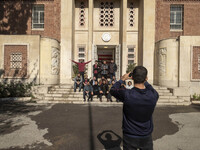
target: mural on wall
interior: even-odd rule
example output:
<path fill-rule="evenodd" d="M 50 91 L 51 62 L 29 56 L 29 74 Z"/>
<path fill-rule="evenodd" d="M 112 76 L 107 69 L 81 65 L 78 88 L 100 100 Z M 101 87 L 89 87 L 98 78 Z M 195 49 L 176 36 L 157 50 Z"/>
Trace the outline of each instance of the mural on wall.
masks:
<path fill-rule="evenodd" d="M 159 75 L 161 76 L 165 75 L 166 71 L 166 67 L 167 57 L 167 48 L 160 48 L 158 51 L 157 57 L 158 61 Z"/>
<path fill-rule="evenodd" d="M 55 75 L 59 75 L 60 67 L 60 52 L 58 48 L 52 47 L 52 64 L 51 62 L 52 74 Z"/>

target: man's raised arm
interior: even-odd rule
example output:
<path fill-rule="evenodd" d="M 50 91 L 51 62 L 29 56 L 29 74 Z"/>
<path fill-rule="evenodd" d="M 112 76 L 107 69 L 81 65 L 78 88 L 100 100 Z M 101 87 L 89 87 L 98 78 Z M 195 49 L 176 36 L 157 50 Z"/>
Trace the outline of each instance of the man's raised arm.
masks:
<path fill-rule="evenodd" d="M 146 81 L 144 84 L 146 88 L 152 91 L 158 100 L 159 96 L 159 95 L 157 91 L 153 88 L 151 84 L 150 84 Z"/>
<path fill-rule="evenodd" d="M 79 63 L 75 61 L 70 59 L 71 61 L 77 64 Z"/>
<path fill-rule="evenodd" d="M 92 60 L 91 60 L 87 62 L 84 63 L 86 64 L 90 63 Z"/>

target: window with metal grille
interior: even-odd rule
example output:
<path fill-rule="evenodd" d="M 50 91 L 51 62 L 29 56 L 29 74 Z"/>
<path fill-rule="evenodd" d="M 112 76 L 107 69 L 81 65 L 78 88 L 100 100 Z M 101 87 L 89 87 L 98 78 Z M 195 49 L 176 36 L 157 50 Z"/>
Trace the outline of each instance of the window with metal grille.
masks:
<path fill-rule="evenodd" d="M 10 56 L 10 68 L 13 69 L 22 69 L 22 53 L 12 53 Z"/>
<path fill-rule="evenodd" d="M 103 26 L 107 27 L 110 26 L 110 27 L 114 26 L 114 3 L 112 2 L 101 2 L 100 5 L 100 14 L 99 23 L 101 27 L 105 27 Z"/>
<path fill-rule="evenodd" d="M 79 47 L 78 50 L 78 57 L 79 63 L 81 61 L 85 61 L 85 47 Z"/>
<path fill-rule="evenodd" d="M 135 51 L 134 46 L 128 46 L 128 64 L 134 64 L 135 62 Z"/>
<path fill-rule="evenodd" d="M 182 30 L 183 28 L 183 5 L 171 5 L 170 8 L 170 30 Z"/>
<path fill-rule="evenodd" d="M 134 26 L 134 14 L 135 16 L 134 10 L 134 6 L 132 1 L 129 5 L 129 26 L 132 27 Z"/>
<path fill-rule="evenodd" d="M 85 24 L 85 3 L 83 0 L 80 4 L 79 15 L 79 24 L 80 26 L 84 26 Z"/>
<path fill-rule="evenodd" d="M 33 5 L 32 14 L 32 28 L 35 29 L 44 29 L 44 5 Z"/>

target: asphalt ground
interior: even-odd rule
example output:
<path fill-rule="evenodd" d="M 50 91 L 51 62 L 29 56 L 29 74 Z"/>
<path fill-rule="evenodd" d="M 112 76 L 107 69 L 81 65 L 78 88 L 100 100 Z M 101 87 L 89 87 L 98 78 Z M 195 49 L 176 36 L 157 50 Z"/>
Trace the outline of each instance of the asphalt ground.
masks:
<path fill-rule="evenodd" d="M 56 105 L 46 104 L 40 105 L 36 104 L 12 102 L 4 102 L 0 104 L 0 149 L 3 150 L 101 150 L 105 149 L 110 150 L 122 150 L 122 106 L 113 106 L 85 104 L 84 105 L 68 104 L 54 104 Z M 192 105 L 190 106 L 163 106 L 156 107 L 153 117 L 154 123 L 154 130 L 153 134 L 154 148 L 156 150 L 200 150 L 200 105 Z"/>

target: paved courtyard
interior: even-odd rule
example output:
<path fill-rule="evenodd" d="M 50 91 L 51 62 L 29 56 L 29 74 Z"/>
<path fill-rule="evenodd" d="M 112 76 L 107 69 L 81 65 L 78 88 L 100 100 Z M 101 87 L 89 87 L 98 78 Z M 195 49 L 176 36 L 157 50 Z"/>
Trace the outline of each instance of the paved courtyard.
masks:
<path fill-rule="evenodd" d="M 20 103 L 0 102 L 0 149 L 3 150 L 104 150 L 102 149 L 111 150 L 122 150 L 122 134 L 121 130 L 122 114 L 122 106 L 114 106 L 87 104 L 80 105 L 70 104 L 54 104 L 56 105 L 46 104 Z M 153 137 L 155 150 L 200 150 L 200 106 L 196 105 L 187 106 L 172 106 L 168 107 L 160 106 L 155 109 L 154 117 L 154 128 Z"/>

